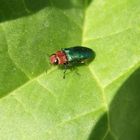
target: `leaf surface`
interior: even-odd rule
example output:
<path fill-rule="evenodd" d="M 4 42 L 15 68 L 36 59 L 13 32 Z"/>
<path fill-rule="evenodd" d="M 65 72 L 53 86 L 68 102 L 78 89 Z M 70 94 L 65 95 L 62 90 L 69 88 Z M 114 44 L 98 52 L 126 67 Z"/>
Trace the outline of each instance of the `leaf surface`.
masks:
<path fill-rule="evenodd" d="M 139 122 L 140 114 L 139 108 L 140 102 L 139 88 L 140 78 L 140 72 L 139 68 L 140 64 L 140 31 L 139 27 L 140 23 L 140 14 L 139 0 L 125 0 L 121 1 L 109 0 L 89 0 L 71 0 L 67 1 L 50 0 L 46 2 L 45 0 L 36 1 L 28 0 L 19 1 L 15 0 L 9 4 L 8 2 L 1 0 L 0 11 L 0 66 L 0 123 L 1 127 L 0 132 L 0 139 L 5 140 L 9 139 L 18 140 L 39 140 L 37 139 L 46 140 L 99 140 L 140 140 L 139 132 L 140 128 Z M 66 75 L 66 79 L 63 79 L 63 70 L 55 66 L 50 66 L 48 55 L 54 53 L 62 48 L 70 47 L 78 45 L 86 46 L 93 49 L 96 53 L 96 58 L 88 65 L 77 67 L 79 75 L 74 71 L 68 70 Z"/>

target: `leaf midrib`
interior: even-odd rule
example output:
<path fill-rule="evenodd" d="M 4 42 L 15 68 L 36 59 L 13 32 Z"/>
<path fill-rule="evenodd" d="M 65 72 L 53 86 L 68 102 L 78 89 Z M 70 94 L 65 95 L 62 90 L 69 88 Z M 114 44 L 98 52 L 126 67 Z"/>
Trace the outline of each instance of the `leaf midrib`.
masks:
<path fill-rule="evenodd" d="M 111 130 L 110 129 L 109 118 L 109 112 L 108 114 L 109 107 L 108 107 L 105 95 L 103 86 L 102 86 L 98 77 L 97 77 L 95 72 L 94 71 L 94 70 L 91 71 L 89 66 L 88 65 L 89 71 L 90 71 L 92 75 L 94 80 L 95 80 L 98 86 L 100 87 L 102 95 L 104 107 L 105 107 L 107 113 L 107 117 L 108 127 L 104 135 L 106 135 L 107 131 Z M 86 17 L 87 13 L 86 15 L 87 9 L 85 9 L 84 12 L 84 18 L 83 23 L 84 21 L 83 26 L 83 32 L 81 41 L 81 45 L 84 45 L 85 42 L 84 37 L 85 39 L 86 29 Z M 86 4 L 85 7 L 87 6 Z"/>

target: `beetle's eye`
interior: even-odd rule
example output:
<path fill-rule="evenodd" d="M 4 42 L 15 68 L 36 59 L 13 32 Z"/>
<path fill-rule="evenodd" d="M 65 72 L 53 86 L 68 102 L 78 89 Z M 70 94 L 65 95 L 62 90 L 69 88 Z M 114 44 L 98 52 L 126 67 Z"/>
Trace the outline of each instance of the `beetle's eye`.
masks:
<path fill-rule="evenodd" d="M 58 59 L 56 58 L 54 62 L 54 64 L 58 64 Z"/>
<path fill-rule="evenodd" d="M 50 57 L 50 63 L 53 64 L 58 64 L 58 60 L 55 54 L 52 54 Z"/>

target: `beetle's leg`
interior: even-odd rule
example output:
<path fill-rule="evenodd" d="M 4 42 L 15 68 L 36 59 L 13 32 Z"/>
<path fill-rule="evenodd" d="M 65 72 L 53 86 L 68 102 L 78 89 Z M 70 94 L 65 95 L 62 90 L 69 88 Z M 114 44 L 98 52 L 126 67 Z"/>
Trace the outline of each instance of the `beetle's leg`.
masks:
<path fill-rule="evenodd" d="M 67 64 L 64 64 L 64 68 L 63 79 L 65 79 L 65 75 L 67 70 Z"/>
<path fill-rule="evenodd" d="M 80 73 L 77 71 L 80 70 L 76 67 L 73 67 L 74 72 L 79 76 L 80 76 Z"/>
<path fill-rule="evenodd" d="M 73 65 L 70 70 L 74 72 L 78 75 L 80 76 L 80 72 L 79 74 L 78 69 L 79 71 L 78 67 Z"/>
<path fill-rule="evenodd" d="M 79 73 L 77 68 L 76 67 L 75 72 L 79 77 L 80 75 L 80 73 Z"/>

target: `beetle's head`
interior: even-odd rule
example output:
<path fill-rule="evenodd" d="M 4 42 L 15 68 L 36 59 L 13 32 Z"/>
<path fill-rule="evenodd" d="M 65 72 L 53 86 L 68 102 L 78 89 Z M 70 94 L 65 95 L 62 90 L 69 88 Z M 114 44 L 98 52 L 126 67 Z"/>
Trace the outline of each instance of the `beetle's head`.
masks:
<path fill-rule="evenodd" d="M 50 57 L 50 63 L 53 64 L 57 65 L 58 63 L 58 57 L 57 59 L 56 54 L 52 54 Z"/>

